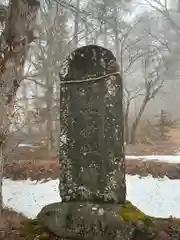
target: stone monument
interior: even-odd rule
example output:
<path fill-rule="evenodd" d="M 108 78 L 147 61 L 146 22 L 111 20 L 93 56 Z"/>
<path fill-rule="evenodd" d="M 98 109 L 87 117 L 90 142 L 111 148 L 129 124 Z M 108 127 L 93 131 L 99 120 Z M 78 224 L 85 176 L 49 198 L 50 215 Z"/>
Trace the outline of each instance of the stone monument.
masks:
<path fill-rule="evenodd" d="M 67 60 L 67 68 L 61 79 L 61 120 L 61 134 L 60 161 L 64 170 L 60 176 L 60 192 L 63 202 L 72 201 L 80 201 L 112 203 L 124 203 L 126 191 L 124 161 L 123 128 L 123 107 L 122 103 L 123 93 L 122 81 L 119 73 L 119 69 L 114 56 L 111 51 L 101 47 L 93 45 L 89 45 L 76 50 L 71 54 Z M 62 138 L 67 140 L 63 142 Z"/>
<path fill-rule="evenodd" d="M 126 197 L 125 170 L 123 126 L 123 87 L 118 65 L 112 52 L 102 47 L 94 45 L 87 45 L 76 50 L 65 60 L 63 70 L 60 74 L 61 89 L 60 94 L 60 119 L 61 123 L 60 146 L 60 163 L 62 167 L 59 188 L 62 202 L 54 203 L 44 207 L 38 216 L 39 220 L 44 227 L 61 239 L 92 240 L 120 240 L 139 239 L 134 237 L 134 231 L 135 227 L 131 224 L 125 221 L 120 217 L 121 207 L 125 203 Z"/>

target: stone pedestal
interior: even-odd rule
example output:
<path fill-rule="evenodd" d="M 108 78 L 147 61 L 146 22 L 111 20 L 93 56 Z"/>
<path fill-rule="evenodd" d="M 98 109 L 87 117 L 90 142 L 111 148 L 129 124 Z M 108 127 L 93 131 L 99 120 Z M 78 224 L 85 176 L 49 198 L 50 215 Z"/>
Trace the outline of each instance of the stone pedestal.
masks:
<path fill-rule="evenodd" d="M 45 229 L 56 235 L 58 240 L 66 239 L 71 240 L 162 240 L 161 238 L 157 238 L 157 234 L 154 227 L 149 227 L 145 225 L 142 221 L 137 220 L 132 222 L 130 221 L 124 221 L 121 216 L 122 212 L 124 211 L 124 207 L 119 205 L 113 204 L 97 204 L 81 202 L 66 202 L 62 203 L 57 203 L 51 204 L 43 208 L 39 214 L 37 218 L 40 225 Z"/>
<path fill-rule="evenodd" d="M 109 204 L 95 204 L 80 202 L 73 203 L 67 202 L 69 203 L 58 203 L 52 204 L 44 208 L 42 212 L 38 216 L 41 221 L 41 224 L 59 237 L 61 238 L 74 239 L 79 239 L 109 240 L 109 239 L 126 240 L 130 239 L 133 235 L 135 227 L 132 226 L 132 225 L 120 220 L 120 206 Z"/>

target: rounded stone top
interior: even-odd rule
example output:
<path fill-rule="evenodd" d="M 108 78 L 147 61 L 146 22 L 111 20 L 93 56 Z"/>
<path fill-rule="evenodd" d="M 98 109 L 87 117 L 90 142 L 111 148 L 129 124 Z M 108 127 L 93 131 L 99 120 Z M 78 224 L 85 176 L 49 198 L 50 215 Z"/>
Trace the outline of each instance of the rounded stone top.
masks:
<path fill-rule="evenodd" d="M 62 80 L 66 81 L 79 80 L 85 79 L 91 77 L 96 77 L 104 75 L 106 75 L 108 67 L 112 62 L 116 62 L 116 58 L 115 57 L 111 51 L 107 49 L 97 45 L 88 45 L 79 48 L 74 51 L 69 55 L 64 63 L 63 70 L 63 74 L 61 74 Z"/>

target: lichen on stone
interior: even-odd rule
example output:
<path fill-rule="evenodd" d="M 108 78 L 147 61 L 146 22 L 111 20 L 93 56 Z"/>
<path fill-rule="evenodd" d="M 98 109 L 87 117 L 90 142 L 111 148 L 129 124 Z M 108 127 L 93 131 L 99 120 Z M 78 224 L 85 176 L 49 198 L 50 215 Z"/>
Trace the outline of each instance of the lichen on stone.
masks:
<path fill-rule="evenodd" d="M 123 105 L 123 94 L 122 80 L 120 76 L 108 77 L 107 68 L 112 62 L 116 62 L 116 58 L 111 51 L 102 47 L 94 45 L 88 45 L 75 50 L 68 58 L 69 64 L 66 64 L 67 70 L 63 77 L 64 82 L 80 80 L 80 83 L 72 84 L 63 84 L 61 91 L 61 107 L 60 111 L 61 125 L 61 135 L 67 139 L 66 144 L 61 141 L 60 152 L 60 160 L 63 170 L 60 176 L 60 182 L 59 187 L 61 195 L 62 201 L 97 201 L 123 203 L 125 199 L 125 191 L 126 193 L 124 164 L 118 164 L 124 161 L 124 152 L 122 147 L 123 143 L 123 117 L 122 113 Z M 94 81 L 86 83 L 84 81 L 91 77 L 98 77 L 107 75 L 102 81 Z M 122 177 L 117 179 L 117 175 Z"/>

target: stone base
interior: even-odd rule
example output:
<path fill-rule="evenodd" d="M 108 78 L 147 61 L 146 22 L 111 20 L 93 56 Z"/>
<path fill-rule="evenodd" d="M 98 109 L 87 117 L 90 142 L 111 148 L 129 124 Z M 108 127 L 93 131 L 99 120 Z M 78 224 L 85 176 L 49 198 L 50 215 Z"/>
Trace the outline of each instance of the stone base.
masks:
<path fill-rule="evenodd" d="M 142 221 L 138 227 L 130 221 L 125 221 L 121 216 L 121 205 L 105 204 L 100 204 L 80 202 L 69 202 L 67 203 L 55 203 L 45 206 L 38 215 L 37 218 L 40 224 L 49 231 L 62 239 L 91 240 L 142 240 L 154 239 L 155 235 L 146 227 L 144 227 Z"/>

